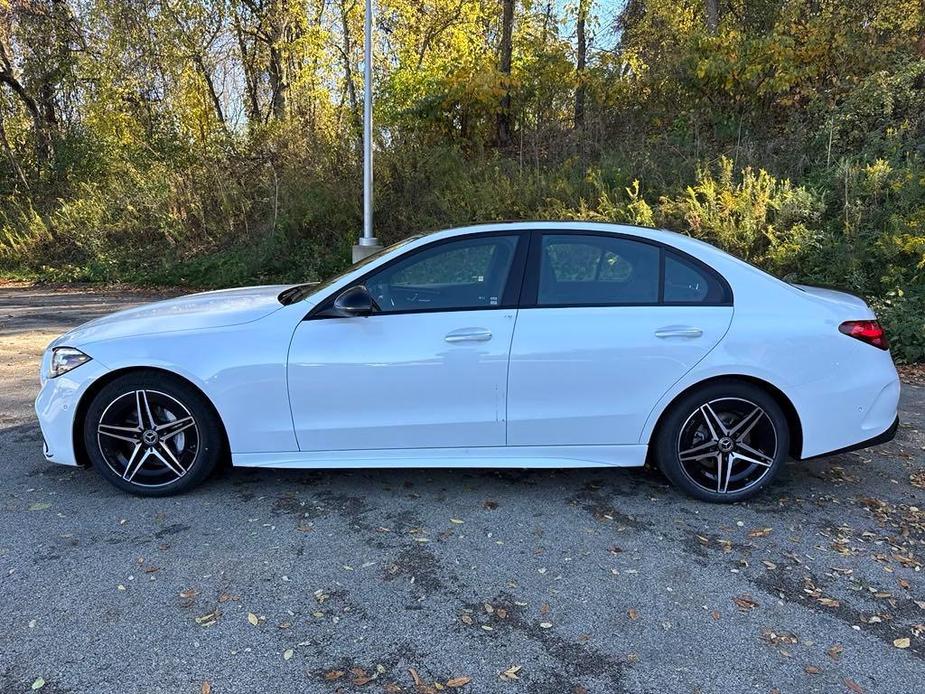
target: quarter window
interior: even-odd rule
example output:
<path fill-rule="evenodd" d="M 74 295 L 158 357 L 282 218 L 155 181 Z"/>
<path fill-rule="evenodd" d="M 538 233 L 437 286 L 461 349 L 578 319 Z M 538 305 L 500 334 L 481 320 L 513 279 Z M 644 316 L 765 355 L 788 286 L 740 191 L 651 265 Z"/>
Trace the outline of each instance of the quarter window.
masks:
<path fill-rule="evenodd" d="M 492 308 L 500 305 L 513 261 L 518 241 L 518 236 L 495 236 L 465 239 L 440 244 L 427 248 L 393 264 L 367 278 L 366 285 L 383 313 L 417 310 L 450 310 Z"/>
<path fill-rule="evenodd" d="M 674 303 L 714 304 L 723 303 L 725 296 L 724 288 L 711 273 L 672 252 L 667 252 L 665 256 L 664 289 L 664 302 L 669 304 Z"/>
<path fill-rule="evenodd" d="M 572 305 L 640 305 L 657 304 L 659 300 L 660 252 L 657 246 L 618 237 L 570 235 L 543 235 L 537 298 L 537 304 L 541 306 Z"/>

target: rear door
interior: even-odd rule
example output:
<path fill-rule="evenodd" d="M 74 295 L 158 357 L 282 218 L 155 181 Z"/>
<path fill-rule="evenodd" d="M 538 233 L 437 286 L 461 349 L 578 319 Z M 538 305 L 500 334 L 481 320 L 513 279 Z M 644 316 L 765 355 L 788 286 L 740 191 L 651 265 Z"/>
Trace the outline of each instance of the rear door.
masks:
<path fill-rule="evenodd" d="M 732 297 L 727 283 L 714 271 L 689 256 L 647 240 L 602 232 L 557 232 L 537 232 L 531 246 L 523 296 L 512 343 L 508 384 L 508 445 L 612 445 L 637 444 L 649 412 L 663 394 L 715 346 L 728 329 L 732 316 Z"/>

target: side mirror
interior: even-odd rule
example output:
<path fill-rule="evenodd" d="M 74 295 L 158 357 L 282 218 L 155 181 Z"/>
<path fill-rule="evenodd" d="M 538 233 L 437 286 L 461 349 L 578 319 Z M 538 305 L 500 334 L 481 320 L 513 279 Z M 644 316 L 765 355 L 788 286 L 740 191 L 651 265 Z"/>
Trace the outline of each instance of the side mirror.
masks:
<path fill-rule="evenodd" d="M 333 304 L 332 313 L 338 316 L 345 317 L 368 316 L 374 312 L 376 306 L 367 288 L 362 285 L 356 285 L 345 290 L 337 296 Z"/>

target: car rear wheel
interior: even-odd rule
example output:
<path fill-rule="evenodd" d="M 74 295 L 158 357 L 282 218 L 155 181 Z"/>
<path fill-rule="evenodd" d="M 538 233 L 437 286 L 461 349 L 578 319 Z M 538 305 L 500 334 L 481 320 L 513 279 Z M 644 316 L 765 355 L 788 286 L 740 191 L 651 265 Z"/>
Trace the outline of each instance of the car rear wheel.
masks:
<path fill-rule="evenodd" d="M 208 401 L 192 386 L 170 375 L 153 372 L 136 372 L 120 377 L 103 387 L 93 399 L 87 411 L 83 432 L 85 449 L 95 468 L 110 482 L 120 489 L 142 496 L 164 496 L 184 491 L 203 481 L 214 469 L 223 451 L 223 438 L 217 417 Z"/>
<path fill-rule="evenodd" d="M 678 487 L 696 498 L 710 502 L 729 503 L 750 498 L 772 482 L 779 472 L 789 450 L 789 432 L 786 418 L 780 406 L 772 396 L 758 386 L 743 382 L 729 381 L 711 384 L 686 395 L 673 405 L 660 426 L 655 444 L 656 461 L 663 473 Z"/>

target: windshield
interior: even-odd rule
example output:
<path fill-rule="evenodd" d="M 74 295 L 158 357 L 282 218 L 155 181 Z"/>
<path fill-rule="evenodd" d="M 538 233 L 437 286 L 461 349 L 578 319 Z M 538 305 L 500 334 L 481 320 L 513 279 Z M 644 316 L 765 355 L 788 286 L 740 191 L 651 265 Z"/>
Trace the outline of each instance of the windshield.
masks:
<path fill-rule="evenodd" d="M 319 282 L 310 282 L 290 287 L 279 294 L 278 299 L 282 305 L 287 305 L 301 301 L 311 294 L 324 289 L 334 284 L 347 275 L 389 253 L 421 237 L 421 235 L 415 235 L 402 240 L 384 248 L 351 265 L 343 271 L 333 276 Z"/>

